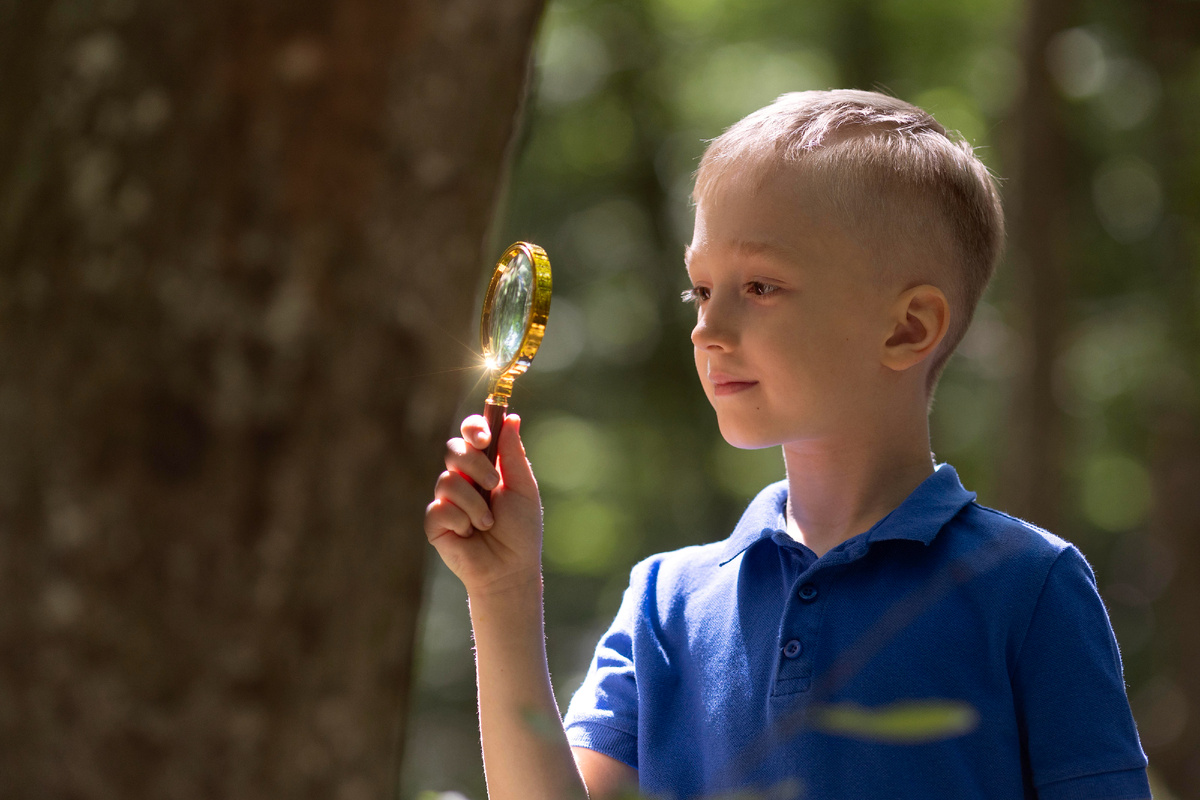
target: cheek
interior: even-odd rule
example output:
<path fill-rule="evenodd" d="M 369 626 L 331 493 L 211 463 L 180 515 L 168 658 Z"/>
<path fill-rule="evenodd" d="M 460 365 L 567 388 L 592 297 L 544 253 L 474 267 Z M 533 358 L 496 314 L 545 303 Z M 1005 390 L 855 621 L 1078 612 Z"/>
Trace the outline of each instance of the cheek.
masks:
<path fill-rule="evenodd" d="M 826 357 L 826 349 L 821 338 L 821 324 L 809 325 L 786 324 L 774 326 L 770 331 L 764 331 L 764 336 L 760 350 L 765 354 L 775 368 L 787 373 L 796 374 L 809 371 Z"/>
<path fill-rule="evenodd" d="M 761 351 L 766 357 L 766 366 L 777 372 L 779 388 L 789 394 L 798 392 L 807 397 L 816 389 L 819 396 L 829 396 L 837 393 L 839 385 L 846 382 L 854 353 L 857 352 L 858 344 L 844 327 L 839 328 L 837 320 L 820 312 L 805 316 L 806 325 L 782 325 L 767 333 Z"/>

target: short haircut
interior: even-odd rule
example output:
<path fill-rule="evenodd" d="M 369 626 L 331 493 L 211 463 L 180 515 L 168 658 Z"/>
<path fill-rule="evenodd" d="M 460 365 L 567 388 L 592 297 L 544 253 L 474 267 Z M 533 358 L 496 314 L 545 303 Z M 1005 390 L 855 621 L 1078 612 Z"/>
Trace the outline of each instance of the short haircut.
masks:
<path fill-rule="evenodd" d="M 962 136 L 952 136 L 929 113 L 904 101 L 876 92 L 853 90 L 791 92 L 740 120 L 708 145 L 697 170 L 693 200 L 699 204 L 730 175 L 761 180 L 788 167 L 798 168 L 798 177 L 816 190 L 817 204 L 855 237 L 865 242 L 879 263 L 882 282 L 912 286 L 933 282 L 945 291 L 951 306 L 951 324 L 927 372 L 926 392 L 930 398 L 948 360 L 967 331 L 975 309 L 995 269 L 1004 245 L 1004 216 L 995 178 Z"/>

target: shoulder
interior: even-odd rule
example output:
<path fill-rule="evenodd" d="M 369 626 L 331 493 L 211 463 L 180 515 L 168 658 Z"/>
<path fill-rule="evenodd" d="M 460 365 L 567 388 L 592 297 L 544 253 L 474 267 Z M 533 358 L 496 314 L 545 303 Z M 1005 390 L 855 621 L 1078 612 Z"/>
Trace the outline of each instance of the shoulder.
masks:
<path fill-rule="evenodd" d="M 1079 552 L 1071 542 L 1031 522 L 990 507 L 971 501 L 946 526 L 943 531 L 956 550 L 981 545 L 985 549 L 1002 551 L 1008 559 L 1016 559 L 1032 563 L 1045 563 L 1047 567 L 1068 551 Z"/>
<path fill-rule="evenodd" d="M 685 598 L 706 587 L 712 587 L 714 582 L 725 571 L 721 569 L 722 555 L 725 551 L 724 541 L 698 545 L 694 545 L 656 554 L 644 559 L 633 566 L 630 575 L 630 591 L 646 597 L 651 597 L 657 602 L 669 605 L 673 598 Z"/>
<path fill-rule="evenodd" d="M 965 506 L 945 527 L 938 538 L 949 557 L 967 565 L 977 574 L 989 574 L 992 586 L 997 581 L 1003 584 L 1003 592 L 1019 588 L 1035 602 L 1050 582 L 1070 581 L 1082 588 L 1090 584 L 1090 594 L 1095 592 L 1095 575 L 1082 553 L 1069 541 L 1031 522 L 973 501 Z"/>

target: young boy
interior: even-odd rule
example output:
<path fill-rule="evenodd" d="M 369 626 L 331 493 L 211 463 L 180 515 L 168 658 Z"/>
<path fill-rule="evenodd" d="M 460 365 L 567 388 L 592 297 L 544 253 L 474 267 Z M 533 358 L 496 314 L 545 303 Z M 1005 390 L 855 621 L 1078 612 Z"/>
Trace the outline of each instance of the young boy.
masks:
<path fill-rule="evenodd" d="M 791 93 L 739 122 L 708 147 L 697 174 L 695 232 L 686 257 L 698 321 L 692 334 L 697 370 L 726 441 L 742 449 L 782 445 L 787 477 L 755 497 L 728 540 L 654 556 L 635 566 L 623 602 L 560 726 L 545 659 L 540 568 L 541 512 L 537 488 L 512 415 L 500 430 L 498 472 L 482 456 L 490 435 L 479 416 L 464 420 L 461 439 L 453 439 L 425 521 L 428 538 L 467 588 L 476 643 L 481 731 L 489 798 L 609 797 L 632 786 L 658 797 L 692 798 L 749 789 L 777 798 L 1038 798 L 1058 800 L 1149 798 L 1146 764 L 1126 698 L 1117 646 L 1089 567 L 1074 546 L 1044 530 L 976 503 L 949 464 L 934 465 L 926 419 L 934 385 L 965 330 L 1002 249 L 1003 215 L 991 177 L 967 143 L 953 140 L 925 111 L 880 93 L 845 91 Z M 466 478 L 494 490 L 490 509 Z"/>

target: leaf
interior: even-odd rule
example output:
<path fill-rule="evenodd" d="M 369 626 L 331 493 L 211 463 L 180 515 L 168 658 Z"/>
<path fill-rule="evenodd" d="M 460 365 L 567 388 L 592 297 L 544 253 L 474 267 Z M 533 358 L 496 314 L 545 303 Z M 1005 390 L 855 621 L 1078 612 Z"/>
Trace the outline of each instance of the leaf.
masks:
<path fill-rule="evenodd" d="M 972 705 L 959 701 L 936 699 L 901 701 L 884 706 L 870 708 L 851 703 L 834 703 L 818 708 L 813 715 L 813 727 L 823 733 L 851 738 L 898 744 L 917 744 L 962 736 L 974 730 L 978 723 L 978 713 Z"/>

